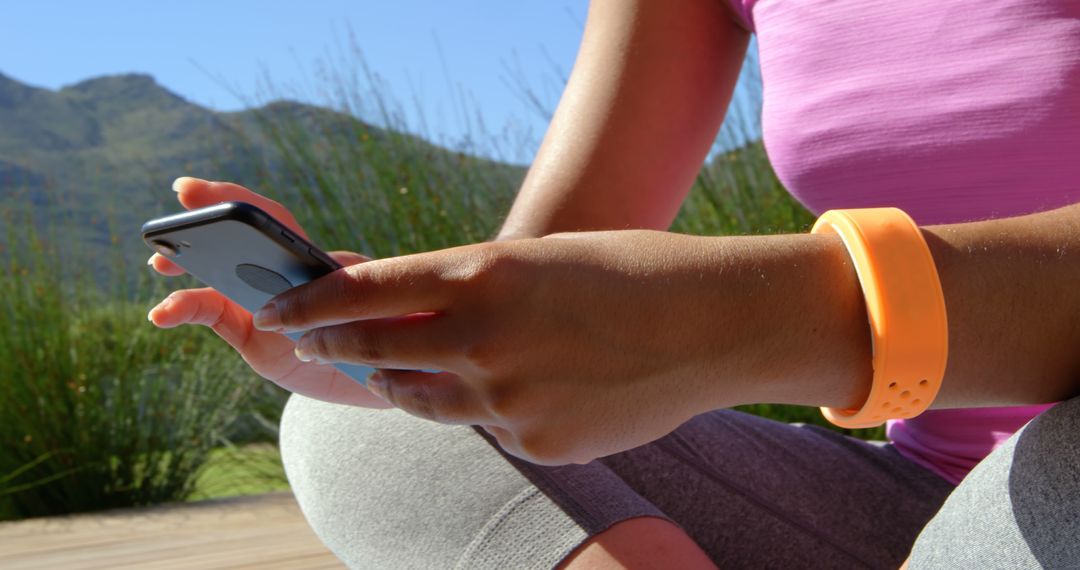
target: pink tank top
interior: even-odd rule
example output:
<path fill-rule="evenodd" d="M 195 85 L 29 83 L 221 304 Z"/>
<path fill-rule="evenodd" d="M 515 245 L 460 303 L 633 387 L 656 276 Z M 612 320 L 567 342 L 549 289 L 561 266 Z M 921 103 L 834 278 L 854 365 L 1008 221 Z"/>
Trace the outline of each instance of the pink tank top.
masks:
<path fill-rule="evenodd" d="M 765 146 L 779 178 L 797 199 L 815 213 L 834 208 L 898 206 L 923 225 L 1021 215 L 1080 202 L 1080 0 L 933 1 L 929 0 L 729 0 L 740 24 L 757 34 L 764 91 L 763 130 Z M 886 431 L 900 453 L 955 483 L 1028 420 L 1050 406 L 929 411 L 912 420 L 890 422 Z"/>

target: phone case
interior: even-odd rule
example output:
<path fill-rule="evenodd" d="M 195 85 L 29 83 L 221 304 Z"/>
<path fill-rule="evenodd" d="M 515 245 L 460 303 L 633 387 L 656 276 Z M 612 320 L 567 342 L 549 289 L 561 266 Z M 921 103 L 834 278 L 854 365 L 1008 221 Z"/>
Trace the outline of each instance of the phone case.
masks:
<path fill-rule="evenodd" d="M 337 262 L 257 207 L 241 202 L 225 202 L 216 205 L 151 220 L 142 225 L 142 238 L 155 251 L 171 250 L 170 259 L 204 284 L 213 288 L 249 311 L 254 312 L 277 294 L 327 274 L 341 267 Z M 374 368 L 349 364 L 334 364 L 336 368 L 363 385 Z M 296 341 L 304 332 L 295 332 L 286 335 Z"/>

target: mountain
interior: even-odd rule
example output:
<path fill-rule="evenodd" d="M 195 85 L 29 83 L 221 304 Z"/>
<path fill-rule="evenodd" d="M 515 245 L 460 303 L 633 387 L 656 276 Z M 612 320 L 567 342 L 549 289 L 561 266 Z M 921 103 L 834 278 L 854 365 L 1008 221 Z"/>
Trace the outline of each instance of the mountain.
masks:
<path fill-rule="evenodd" d="M 132 74 L 94 78 L 57 90 L 39 89 L 0 74 L 0 269 L 8 253 L 22 248 L 6 241 L 18 240 L 31 220 L 64 253 L 94 262 L 95 276 L 142 275 L 142 262 L 150 252 L 140 240 L 139 227 L 145 220 L 180 209 L 169 186 L 176 177 L 186 175 L 237 182 L 287 203 L 317 243 L 329 249 L 350 249 L 378 257 L 435 249 L 488 239 L 494 234 L 524 176 L 524 168 L 441 147 L 409 134 L 367 124 L 350 115 L 290 101 L 278 101 L 239 112 L 219 113 L 196 105 L 158 85 L 149 75 Z M 672 228 L 680 232 L 710 235 L 804 230 L 814 218 L 791 199 L 773 173 L 760 141 L 714 157 L 705 165 Z M 362 102 L 369 107 L 394 106 L 395 101 L 375 100 Z M 501 139 L 473 142 L 498 147 Z"/>
<path fill-rule="evenodd" d="M 133 186 L 146 168 L 176 166 L 190 161 L 201 162 L 212 154 L 204 141 L 223 126 L 215 113 L 192 104 L 160 87 L 147 75 L 128 75 L 91 79 L 54 92 L 25 85 L 0 74 L 0 162 L 4 176 L 0 180 L 0 191 L 6 193 L 15 188 L 35 194 L 50 191 L 71 191 L 79 194 L 97 181 L 106 180 L 119 186 L 110 190 L 119 194 L 138 190 Z"/>
<path fill-rule="evenodd" d="M 286 148 L 301 142 L 311 148 L 323 148 L 343 131 L 362 133 L 363 139 L 405 146 L 430 158 L 429 163 L 453 166 L 465 162 L 496 177 L 496 184 L 511 194 L 523 175 L 523 169 L 454 152 L 409 135 L 388 131 L 324 108 L 282 100 L 240 112 L 221 113 L 196 105 L 162 87 L 150 76 L 139 73 L 92 78 L 55 91 L 29 86 L 0 73 L 0 220 L 32 220 L 59 233 L 58 239 L 80 240 L 95 255 L 119 249 L 126 255 L 145 257 L 146 252 L 136 233 L 141 222 L 155 215 L 178 209 L 169 187 L 174 178 L 184 175 L 236 181 L 248 185 L 267 178 L 267 172 L 289 167 L 290 153 L 308 153 L 308 149 Z M 290 140 L 280 141 L 284 129 L 294 129 Z M 387 155 L 374 152 L 372 160 L 384 160 Z M 0 230 L 0 247 L 8 236 Z"/>

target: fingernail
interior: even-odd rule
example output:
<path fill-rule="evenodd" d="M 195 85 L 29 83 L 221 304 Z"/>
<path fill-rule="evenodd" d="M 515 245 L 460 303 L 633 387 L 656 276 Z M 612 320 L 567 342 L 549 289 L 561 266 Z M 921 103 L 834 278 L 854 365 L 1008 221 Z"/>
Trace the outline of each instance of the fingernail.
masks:
<path fill-rule="evenodd" d="M 167 309 L 171 305 L 172 301 L 171 297 L 168 297 L 162 301 L 148 312 L 147 317 L 148 321 L 155 322 L 152 316 L 154 312 L 161 311 Z"/>
<path fill-rule="evenodd" d="M 305 335 L 298 341 L 294 349 L 294 353 L 298 359 L 304 362 L 318 361 L 322 364 L 321 360 L 316 358 L 310 351 L 310 343 Z"/>
<path fill-rule="evenodd" d="M 267 331 L 275 331 L 283 329 L 279 313 L 276 307 L 273 303 L 269 303 L 257 311 L 253 317 L 253 324 L 257 329 Z"/>
<path fill-rule="evenodd" d="M 172 185 L 172 190 L 175 192 L 180 192 L 180 187 L 185 181 L 190 180 L 200 181 L 202 180 L 194 177 L 186 176 L 182 176 L 175 179 Z"/>
<path fill-rule="evenodd" d="M 376 371 L 369 376 L 366 381 L 365 386 L 374 394 L 385 401 L 387 401 L 385 395 L 385 390 L 386 378 L 380 371 Z"/>

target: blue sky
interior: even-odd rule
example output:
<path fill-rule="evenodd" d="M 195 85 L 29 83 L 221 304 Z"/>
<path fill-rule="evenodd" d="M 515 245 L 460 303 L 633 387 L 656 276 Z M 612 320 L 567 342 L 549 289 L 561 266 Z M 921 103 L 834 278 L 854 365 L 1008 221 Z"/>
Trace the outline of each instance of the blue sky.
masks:
<path fill-rule="evenodd" d="M 477 130 L 475 119 L 482 118 L 487 133 L 516 140 L 510 159 L 527 163 L 546 125 L 545 117 L 522 97 L 521 85 L 528 85 L 548 108 L 556 104 L 562 79 L 570 71 L 585 19 L 588 0 L 309 0 L 305 1 L 197 0 L 180 3 L 109 0 L 86 2 L 39 1 L 5 3 L 0 29 L 0 71 L 28 84 L 55 89 L 93 76 L 129 72 L 151 73 L 165 87 L 198 104 L 220 110 L 233 110 L 280 95 L 326 104 L 321 69 L 345 75 L 359 67 L 351 46 L 358 47 L 369 67 L 382 78 L 381 87 L 401 103 L 409 127 L 445 144 L 456 144 Z M 427 127 L 420 127 L 418 108 L 423 110 Z"/>

